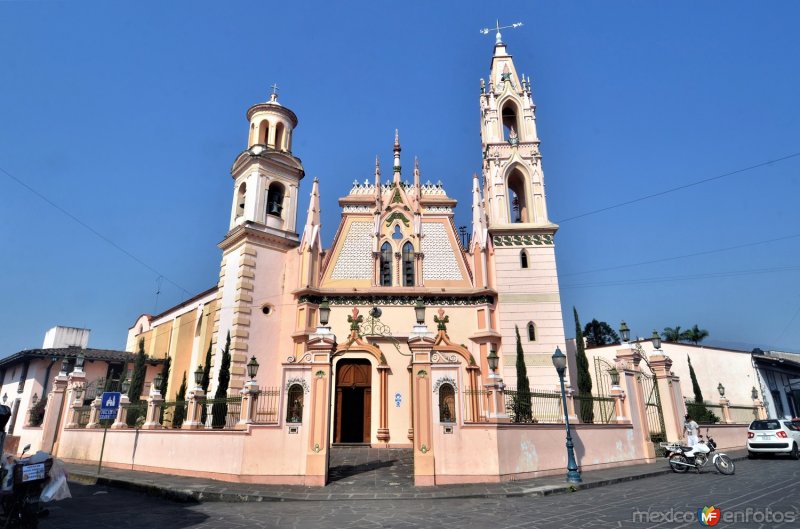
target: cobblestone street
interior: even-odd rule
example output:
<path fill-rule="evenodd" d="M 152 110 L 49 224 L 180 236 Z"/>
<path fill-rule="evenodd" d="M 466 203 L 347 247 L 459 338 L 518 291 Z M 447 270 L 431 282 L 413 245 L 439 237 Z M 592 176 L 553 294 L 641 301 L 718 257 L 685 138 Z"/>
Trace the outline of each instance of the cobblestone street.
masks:
<path fill-rule="evenodd" d="M 256 527 L 261 528 L 449 528 L 586 528 L 598 527 L 657 528 L 700 527 L 695 517 L 698 508 L 713 505 L 721 509 L 723 519 L 716 527 L 754 528 L 797 527 L 800 520 L 800 497 L 796 484 L 800 478 L 800 462 L 782 459 L 738 461 L 736 475 L 724 476 L 708 469 L 699 475 L 691 473 L 684 475 L 670 474 L 571 493 L 539 497 L 512 497 L 464 499 L 417 500 L 297 501 L 250 503 L 178 503 L 133 492 L 100 486 L 71 485 L 74 499 L 52 504 L 50 517 L 42 521 L 40 527 L 56 529 L 85 528 L 216 528 Z M 726 522 L 725 516 L 746 516 L 748 507 L 756 510 L 749 521 Z M 769 508 L 772 521 L 761 519 Z M 775 513 L 784 520 L 780 523 L 775 521 Z"/>

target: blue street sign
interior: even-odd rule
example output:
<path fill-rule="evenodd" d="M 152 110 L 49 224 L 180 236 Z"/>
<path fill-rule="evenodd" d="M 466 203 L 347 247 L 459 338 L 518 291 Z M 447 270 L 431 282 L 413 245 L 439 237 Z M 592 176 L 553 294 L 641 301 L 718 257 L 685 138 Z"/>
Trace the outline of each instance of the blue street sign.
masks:
<path fill-rule="evenodd" d="M 120 405 L 121 393 L 119 392 L 104 392 L 101 397 L 101 405 L 100 409 L 99 420 L 110 420 L 116 418 L 118 409 Z"/>

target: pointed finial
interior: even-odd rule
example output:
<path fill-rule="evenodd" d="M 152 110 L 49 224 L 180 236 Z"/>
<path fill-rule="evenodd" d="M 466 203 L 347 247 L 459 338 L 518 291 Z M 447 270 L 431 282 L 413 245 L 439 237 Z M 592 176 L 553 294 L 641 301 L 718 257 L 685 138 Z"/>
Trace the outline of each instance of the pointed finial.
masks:
<path fill-rule="evenodd" d="M 414 184 L 415 187 L 419 187 L 420 181 L 419 159 L 415 156 L 414 163 L 414 170 L 413 174 Z"/>
<path fill-rule="evenodd" d="M 499 19 L 496 19 L 496 45 L 501 45 L 502 43 L 500 29 L 499 23 Z"/>
<path fill-rule="evenodd" d="M 399 132 L 397 128 L 395 131 L 394 153 L 393 174 L 393 179 L 395 183 L 400 181 L 401 168 L 400 161 L 400 154 L 401 150 L 399 136 Z"/>

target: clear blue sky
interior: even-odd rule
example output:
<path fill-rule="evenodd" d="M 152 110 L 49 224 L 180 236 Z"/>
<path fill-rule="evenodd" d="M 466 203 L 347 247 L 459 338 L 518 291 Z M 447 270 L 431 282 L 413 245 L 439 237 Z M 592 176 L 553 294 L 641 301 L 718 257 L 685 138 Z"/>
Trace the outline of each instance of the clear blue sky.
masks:
<path fill-rule="evenodd" d="M 573 220 L 567 219 L 615 204 L 800 152 L 800 72 L 798 64 L 800 6 L 794 2 L 711 1 L 707 2 L 566 1 L 453 3 L 427 2 L 300 3 L 296 9 L 273 2 L 88 2 L 0 1 L 0 166 L 157 271 L 149 270 L 0 172 L 0 270 L 4 285 L 0 314 L 3 355 L 41 344 L 46 329 L 57 324 L 92 328 L 91 347 L 123 348 L 128 328 L 140 313 L 164 310 L 187 295 L 165 279 L 156 298 L 159 273 L 194 294 L 216 284 L 220 254 L 216 246 L 227 230 L 232 189 L 229 168 L 247 140 L 246 108 L 267 98 L 270 84 L 280 84 L 280 100 L 300 116 L 293 149 L 306 168 L 299 225 L 302 221 L 313 176 L 320 177 L 325 245 L 329 245 L 338 222 L 336 198 L 346 193 L 353 179 L 370 177 L 376 153 L 388 172 L 394 128 L 400 128 L 405 168 L 419 155 L 423 179 L 440 180 L 460 202 L 456 224 L 468 224 L 470 176 L 480 169 L 478 79 L 487 75 L 494 36 L 480 36 L 478 29 L 494 22 L 524 21 L 525 27 L 503 33 L 519 71 L 532 77 L 551 219 L 562 224 L 556 240 L 567 336 L 574 336 L 573 304 L 584 322 L 596 317 L 617 326 L 625 318 L 637 336 L 668 326 L 698 324 L 712 333 L 708 343 L 800 351 L 800 209 L 800 156 L 675 192 Z M 599 272 L 603 269 L 743 245 L 737 249 Z"/>

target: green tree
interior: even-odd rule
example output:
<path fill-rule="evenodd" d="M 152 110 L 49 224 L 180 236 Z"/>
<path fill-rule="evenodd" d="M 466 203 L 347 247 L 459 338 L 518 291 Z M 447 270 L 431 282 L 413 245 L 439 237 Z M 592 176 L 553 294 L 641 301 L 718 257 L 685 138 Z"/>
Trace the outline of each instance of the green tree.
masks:
<path fill-rule="evenodd" d="M 212 344 L 210 343 L 206 355 L 205 364 L 203 368 L 203 374 L 200 385 L 203 390 L 204 395 L 208 396 L 208 391 L 210 384 L 211 358 L 212 354 Z M 207 406 L 203 404 L 201 411 L 201 423 L 204 425 L 207 419 Z"/>
<path fill-rule="evenodd" d="M 687 360 L 689 365 L 690 377 L 694 394 L 694 402 L 686 402 L 687 414 L 698 423 L 704 424 L 715 423 L 719 422 L 720 418 L 713 413 L 706 405 L 690 359 L 687 354 Z"/>
<path fill-rule="evenodd" d="M 222 353 L 217 389 L 216 390 L 214 400 L 221 400 L 221 402 L 215 402 L 212 407 L 212 428 L 223 428 L 225 425 L 228 405 L 225 401 L 230 380 L 230 365 L 231 361 L 230 350 L 230 332 L 228 332 L 225 347 Z"/>
<path fill-rule="evenodd" d="M 690 330 L 686 331 L 685 335 L 687 340 L 692 342 L 696 345 L 704 339 L 709 336 L 709 332 L 704 329 L 700 329 L 696 323 Z"/>
<path fill-rule="evenodd" d="M 661 333 L 664 341 L 669 342 L 677 342 L 684 341 L 688 339 L 688 331 L 681 331 L 680 325 L 675 327 L 665 327 L 663 332 Z"/>
<path fill-rule="evenodd" d="M 594 319 L 591 322 L 587 323 L 582 334 L 586 338 L 586 343 L 589 348 L 607 345 L 620 344 L 620 340 L 618 334 L 607 322 Z"/>
<path fill-rule="evenodd" d="M 694 403 L 703 403 L 704 401 L 702 393 L 694 370 L 689 356 L 687 354 L 687 359 L 689 367 L 690 375 L 691 382 L 694 395 Z"/>
<path fill-rule="evenodd" d="M 135 425 L 138 419 L 145 413 L 141 406 L 137 406 L 141 401 L 141 395 L 144 387 L 146 372 L 146 356 L 144 350 L 144 338 L 139 340 L 139 346 L 135 358 L 128 395 L 131 406 L 128 411 L 126 421 L 129 426 Z"/>
<path fill-rule="evenodd" d="M 576 354 L 578 395 L 578 399 L 580 403 L 579 410 L 581 421 L 585 423 L 592 423 L 593 421 L 592 381 L 589 369 L 589 365 L 585 350 L 584 339 L 578 314 L 577 309 L 573 307 L 576 337 Z"/>
<path fill-rule="evenodd" d="M 171 357 L 166 353 L 165 356 L 161 374 L 162 378 L 161 386 L 162 387 L 158 388 L 164 400 L 167 400 L 168 389 L 169 385 L 168 383 L 169 379 L 171 364 Z M 164 409 L 162 406 L 160 413 L 160 423 L 164 425 Z"/>
<path fill-rule="evenodd" d="M 172 423 L 173 428 L 180 428 L 185 418 L 186 406 L 185 398 L 187 389 L 186 372 L 184 371 L 182 379 L 182 382 L 176 395 L 176 401 L 175 410 Z"/>
<path fill-rule="evenodd" d="M 524 355 L 519 332 L 518 326 L 515 325 L 516 337 L 516 362 L 517 390 L 513 400 L 514 422 L 532 422 L 531 395 L 530 386 L 524 359 Z"/>

